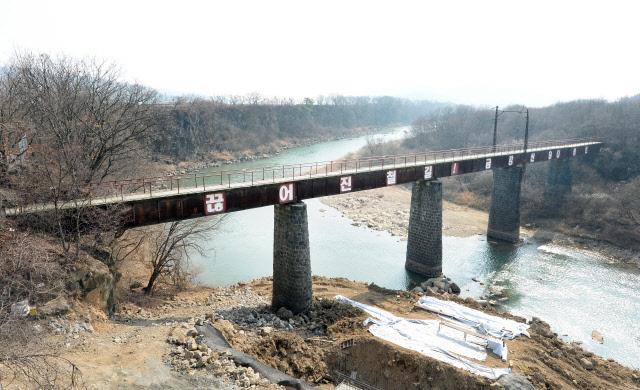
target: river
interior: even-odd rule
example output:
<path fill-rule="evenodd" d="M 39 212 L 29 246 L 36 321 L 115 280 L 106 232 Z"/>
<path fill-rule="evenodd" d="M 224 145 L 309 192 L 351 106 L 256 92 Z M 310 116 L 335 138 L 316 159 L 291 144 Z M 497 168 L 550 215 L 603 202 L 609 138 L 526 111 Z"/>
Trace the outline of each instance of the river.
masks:
<path fill-rule="evenodd" d="M 482 236 L 460 237 L 443 236 L 443 271 L 460 285 L 465 296 L 479 297 L 488 285 L 503 286 L 509 299 L 501 304 L 503 308 L 515 314 L 527 317 L 537 316 L 550 323 L 553 329 L 567 340 L 578 341 L 586 348 L 606 358 L 611 357 L 628 366 L 640 369 L 640 271 L 621 265 L 597 253 L 566 247 L 540 244 L 530 239 L 518 246 L 490 244 Z M 395 289 L 405 289 L 411 281 L 420 279 L 404 270 L 406 243 L 387 233 L 356 226 L 339 212 L 315 199 L 305 200 L 308 210 L 312 273 L 319 275 L 364 281 Z M 272 274 L 273 210 L 272 206 L 227 214 L 218 228 L 202 244 L 206 255 L 192 258 L 202 283 L 213 286 L 230 284 Z M 288 150 L 268 159 L 236 164 L 234 168 L 254 168 L 258 166 L 332 160 L 340 158 L 365 146 L 370 135 L 330 141 Z M 384 141 L 404 138 L 409 128 L 400 127 L 374 137 Z M 590 337 L 594 329 L 604 335 L 604 343 L 600 344 Z M 485 282 L 484 286 L 471 280 L 474 276 Z"/>

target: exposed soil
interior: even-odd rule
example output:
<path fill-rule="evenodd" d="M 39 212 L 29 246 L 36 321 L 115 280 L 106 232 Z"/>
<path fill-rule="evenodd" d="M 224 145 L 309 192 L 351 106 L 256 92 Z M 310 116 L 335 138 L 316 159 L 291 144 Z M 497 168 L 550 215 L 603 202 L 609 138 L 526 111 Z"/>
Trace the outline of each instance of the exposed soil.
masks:
<path fill-rule="evenodd" d="M 234 348 L 251 355 L 266 364 L 325 389 L 333 388 L 339 372 L 349 375 L 356 375 L 357 379 L 381 389 L 411 388 L 420 389 L 467 389 L 502 388 L 498 384 L 380 340 L 370 335 L 362 323 L 366 316 L 358 310 L 334 301 L 333 296 L 340 294 L 404 317 L 434 319 L 434 315 L 413 306 L 420 295 L 412 292 L 396 291 L 339 278 L 313 277 L 314 305 L 311 312 L 286 319 L 278 318 L 269 308 L 271 293 L 271 279 L 265 278 L 224 288 L 196 288 L 190 291 L 147 299 L 135 290 L 130 295 L 139 294 L 138 304 L 130 303 L 120 306 L 115 322 L 89 308 L 76 305 L 74 312 L 66 316 L 65 321 L 89 321 L 93 329 L 68 332 L 53 336 L 64 348 L 62 355 L 76 363 L 83 374 L 82 379 L 87 388 L 236 388 L 276 389 L 280 386 L 270 384 L 246 367 L 237 366 L 224 355 L 207 352 L 207 364 L 200 364 L 185 357 L 174 340 L 185 336 L 197 322 L 209 321 L 220 330 Z M 532 338 L 522 337 L 507 343 L 511 355 L 507 363 L 490 354 L 484 364 L 495 367 L 512 367 L 514 372 L 524 375 L 536 388 L 627 389 L 640 388 L 640 373 L 582 350 L 579 345 L 563 343 L 543 322 L 535 321 L 531 326 Z M 451 300 L 494 314 L 496 310 L 469 299 L 443 293 L 439 298 Z M 41 325 L 46 329 L 50 327 L 45 320 Z M 518 320 L 507 313 L 501 315 Z"/>

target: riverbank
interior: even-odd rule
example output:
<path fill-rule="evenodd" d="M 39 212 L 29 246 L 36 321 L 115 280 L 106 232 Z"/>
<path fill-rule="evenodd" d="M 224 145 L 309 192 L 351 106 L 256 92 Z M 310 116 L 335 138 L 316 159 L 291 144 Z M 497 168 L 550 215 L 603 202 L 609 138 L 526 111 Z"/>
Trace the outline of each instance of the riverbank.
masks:
<path fill-rule="evenodd" d="M 335 302 L 332 298 L 338 294 L 381 308 L 399 316 L 423 319 L 437 319 L 435 315 L 413 308 L 419 294 L 385 289 L 372 285 L 339 278 L 314 277 L 314 309 L 305 316 L 277 317 L 268 308 L 271 292 L 271 280 L 264 278 L 223 288 L 197 287 L 189 291 L 121 304 L 113 322 L 105 318 L 94 317 L 91 332 L 73 332 L 56 336 L 67 347 L 63 355 L 77 364 L 88 388 L 240 388 L 273 389 L 282 387 L 270 383 L 251 369 L 234 363 L 226 354 L 198 347 L 198 354 L 186 352 L 192 348 L 181 345 L 198 333 L 194 325 L 210 323 L 224 335 L 233 348 L 285 373 L 327 389 L 334 388 L 335 370 L 346 364 L 364 382 L 380 385 L 384 388 L 461 389 L 504 388 L 500 384 L 382 341 L 368 333 L 362 322 L 367 317 L 362 312 Z M 537 388 L 575 388 L 594 389 L 633 388 L 640 385 L 640 374 L 609 360 L 601 359 L 574 343 L 564 343 L 542 322 L 534 321 L 531 326 L 531 338 L 521 337 L 507 342 L 510 354 L 507 363 L 491 356 L 483 363 L 495 367 L 511 367 L 514 373 L 522 375 Z M 439 299 L 452 300 L 495 315 L 496 309 L 482 307 L 472 300 L 444 294 Z"/>
<path fill-rule="evenodd" d="M 373 190 L 327 197 L 321 199 L 322 203 L 337 209 L 344 215 L 354 221 L 355 226 L 364 226 L 377 231 L 385 231 L 404 240 L 407 238 L 411 197 L 411 186 L 393 186 Z M 633 268 L 640 268 L 640 253 L 630 250 L 617 247 L 577 233 L 567 226 L 559 222 L 553 225 L 545 224 L 528 224 L 521 227 L 521 237 L 525 239 L 530 238 L 538 242 L 570 247 L 600 254 L 605 262 L 620 264 Z M 443 235 L 457 237 L 467 237 L 475 235 L 485 235 L 488 222 L 488 213 L 474 208 L 449 201 L 443 199 Z"/>
<path fill-rule="evenodd" d="M 393 130 L 401 125 L 393 125 L 385 128 L 369 127 L 356 127 L 344 132 L 348 135 L 339 135 L 332 133 L 314 137 L 278 139 L 272 142 L 261 145 L 253 149 L 214 151 L 196 157 L 190 160 L 178 161 L 167 156 L 158 156 L 159 164 L 164 166 L 160 170 L 164 176 L 172 176 L 193 174 L 209 169 L 230 166 L 229 169 L 235 169 L 232 164 L 264 160 L 280 155 L 290 149 L 303 147 L 307 147 L 325 142 L 348 139 L 355 137 L 368 136 L 374 136 L 378 134 Z"/>
<path fill-rule="evenodd" d="M 399 186 L 394 186 L 366 191 L 322 198 L 320 202 L 337 209 L 354 222 L 355 226 L 365 226 L 376 231 L 385 231 L 403 239 L 407 238 L 411 197 L 411 187 Z M 457 237 L 464 237 L 486 233 L 488 218 L 487 213 L 467 207 L 458 205 L 447 201 L 443 201 L 443 231 L 445 235 Z M 531 235 L 533 232 L 525 228 L 522 233 L 526 236 Z"/>

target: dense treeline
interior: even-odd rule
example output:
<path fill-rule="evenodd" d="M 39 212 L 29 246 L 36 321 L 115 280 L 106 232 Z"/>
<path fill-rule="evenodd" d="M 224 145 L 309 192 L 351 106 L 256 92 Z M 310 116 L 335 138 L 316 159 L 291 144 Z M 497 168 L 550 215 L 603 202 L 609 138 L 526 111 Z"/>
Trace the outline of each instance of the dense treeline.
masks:
<path fill-rule="evenodd" d="M 256 98 L 178 99 L 171 103 L 157 106 L 164 113 L 163 122 L 159 126 L 152 142 L 152 149 L 156 153 L 183 159 L 199 157 L 206 153 L 222 151 L 238 151 L 258 148 L 278 140 L 290 140 L 294 142 L 347 133 L 358 128 L 376 128 L 402 123 L 410 123 L 418 117 L 434 110 L 439 104 L 427 101 L 413 101 L 390 97 L 355 97 L 333 96 L 314 99 L 306 98 L 302 103 L 290 100 L 276 101 Z"/>
<path fill-rule="evenodd" d="M 525 222 L 541 222 L 545 216 L 556 214 L 572 229 L 586 235 L 624 246 L 640 246 L 640 181 L 640 95 L 612 102 L 601 100 L 582 100 L 552 105 L 547 107 L 530 109 L 530 141 L 541 140 L 594 137 L 601 137 L 607 145 L 596 158 L 573 162 L 574 190 L 565 207 L 560 210 L 548 210 L 539 190 L 545 185 L 547 164 L 535 164 L 528 167 L 523 191 L 523 209 Z M 458 106 L 446 108 L 416 120 L 413 125 L 413 137 L 405 142 L 406 148 L 442 149 L 481 145 L 491 145 L 494 125 L 494 111 L 490 109 Z M 476 207 L 486 208 L 489 200 L 491 181 L 488 175 L 472 175 L 463 177 L 449 185 L 458 186 L 447 194 Z M 498 122 L 498 144 L 523 142 L 525 123 L 524 113 L 501 113 Z M 524 108 L 513 106 L 504 110 L 520 111 Z"/>

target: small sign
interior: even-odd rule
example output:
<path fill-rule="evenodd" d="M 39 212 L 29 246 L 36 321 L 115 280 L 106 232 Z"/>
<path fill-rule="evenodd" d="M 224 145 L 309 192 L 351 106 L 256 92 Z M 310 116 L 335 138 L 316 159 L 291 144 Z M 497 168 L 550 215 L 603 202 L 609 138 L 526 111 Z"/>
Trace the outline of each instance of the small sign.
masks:
<path fill-rule="evenodd" d="M 585 146 L 585 148 L 584 153 L 587 154 L 588 154 L 589 146 Z"/>
<path fill-rule="evenodd" d="M 221 213 L 226 210 L 226 197 L 225 193 L 214 193 L 212 194 L 207 194 L 205 197 L 205 215 L 211 215 Z"/>
<path fill-rule="evenodd" d="M 561 151 L 559 148 L 556 152 L 556 158 L 560 158 L 561 152 Z"/>
<path fill-rule="evenodd" d="M 347 176 L 345 177 L 341 177 L 340 180 L 340 192 L 350 192 L 352 189 L 352 178 L 351 176 Z"/>
<path fill-rule="evenodd" d="M 433 177 L 433 166 L 425 166 L 424 177 L 424 179 L 432 179 Z"/>
<path fill-rule="evenodd" d="M 553 153 L 554 152 L 550 151 L 548 153 L 548 160 L 551 160 L 553 157 Z"/>
<path fill-rule="evenodd" d="M 294 186 L 293 183 L 287 183 L 289 184 L 284 184 L 280 186 L 279 193 L 279 202 L 282 204 L 293 202 L 295 198 Z"/>
<path fill-rule="evenodd" d="M 530 161 L 531 163 L 535 162 L 535 153 L 531 153 L 530 157 Z"/>
<path fill-rule="evenodd" d="M 459 172 L 459 164 L 458 162 L 454 162 L 452 165 L 451 170 L 451 175 L 457 175 Z"/>
<path fill-rule="evenodd" d="M 514 156 L 512 155 L 510 155 L 508 159 L 508 166 L 512 166 L 514 163 Z"/>
<path fill-rule="evenodd" d="M 491 169 L 492 163 L 492 162 L 491 158 L 487 158 L 485 164 L 485 169 L 487 170 Z"/>
<path fill-rule="evenodd" d="M 396 171 L 394 170 L 390 170 L 392 171 L 387 171 L 387 185 L 395 185 L 396 183 Z"/>
<path fill-rule="evenodd" d="M 573 148 L 572 153 L 573 156 L 575 157 L 577 153 L 577 148 Z"/>

